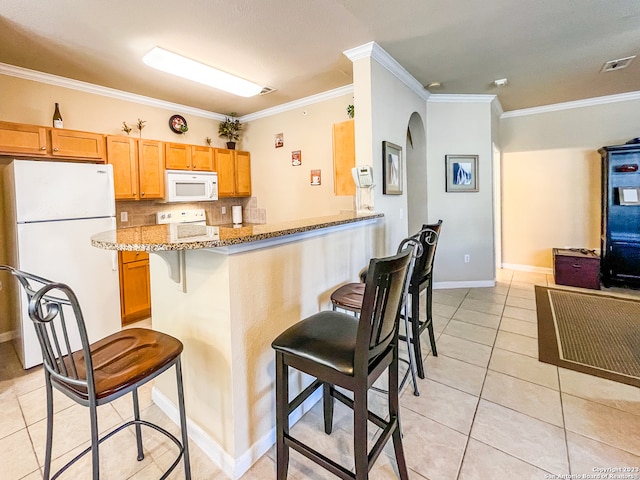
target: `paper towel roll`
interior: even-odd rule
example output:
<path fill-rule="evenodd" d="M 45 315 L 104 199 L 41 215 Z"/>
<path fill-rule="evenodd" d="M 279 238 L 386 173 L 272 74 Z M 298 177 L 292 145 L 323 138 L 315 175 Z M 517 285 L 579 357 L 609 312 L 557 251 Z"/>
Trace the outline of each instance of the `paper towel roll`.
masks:
<path fill-rule="evenodd" d="M 242 207 L 240 206 L 232 206 L 232 216 L 233 224 L 242 224 Z"/>

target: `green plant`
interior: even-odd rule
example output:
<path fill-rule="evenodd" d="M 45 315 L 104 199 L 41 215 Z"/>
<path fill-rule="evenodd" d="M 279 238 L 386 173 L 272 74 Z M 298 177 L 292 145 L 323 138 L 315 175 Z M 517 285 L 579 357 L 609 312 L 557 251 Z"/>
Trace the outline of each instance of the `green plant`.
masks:
<path fill-rule="evenodd" d="M 346 110 L 348 115 L 348 118 L 352 119 L 353 117 L 354 119 L 354 106 L 353 104 L 349 104 Z"/>
<path fill-rule="evenodd" d="M 125 121 L 123 121 L 122 124 L 122 131 L 126 133 L 128 135 L 130 135 L 130 133 L 132 130 L 132 128 L 127 125 Z"/>
<path fill-rule="evenodd" d="M 239 138 L 239 132 L 241 129 L 242 125 L 239 120 L 235 118 L 237 114 L 234 112 L 230 112 L 224 121 L 220 123 L 218 132 L 220 137 L 224 137 L 228 139 L 228 141 L 237 141 Z"/>
<path fill-rule="evenodd" d="M 143 129 L 145 126 L 146 121 L 144 121 L 139 118 L 138 117 L 137 125 L 136 125 L 139 131 L 140 138 L 141 138 L 141 134 Z"/>

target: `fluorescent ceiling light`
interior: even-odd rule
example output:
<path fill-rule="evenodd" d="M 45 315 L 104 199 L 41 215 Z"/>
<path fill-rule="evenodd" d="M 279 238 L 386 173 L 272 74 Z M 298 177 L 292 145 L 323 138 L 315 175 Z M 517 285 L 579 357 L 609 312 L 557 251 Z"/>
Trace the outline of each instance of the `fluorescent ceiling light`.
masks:
<path fill-rule="evenodd" d="M 143 57 L 143 62 L 148 65 L 159 70 L 197 82 L 218 89 L 240 96 L 249 97 L 259 94 L 262 90 L 262 86 L 256 84 L 206 65 L 168 51 L 159 47 L 155 47 Z"/>

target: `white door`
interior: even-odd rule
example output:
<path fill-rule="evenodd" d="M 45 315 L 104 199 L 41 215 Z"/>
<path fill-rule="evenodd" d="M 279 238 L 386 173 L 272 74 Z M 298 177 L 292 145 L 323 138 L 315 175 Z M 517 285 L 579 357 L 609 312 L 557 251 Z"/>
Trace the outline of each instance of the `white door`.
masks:
<path fill-rule="evenodd" d="M 17 224 L 18 248 L 18 268 L 50 280 L 67 284 L 77 295 L 84 317 L 90 341 L 93 342 L 121 329 L 117 252 L 98 249 L 91 245 L 90 238 L 98 232 L 116 229 L 115 218 L 100 218 L 94 219 Z M 42 363 L 40 348 L 32 322 L 28 315 L 25 296 L 21 292 L 21 350 L 20 354 L 24 369 Z M 72 340 L 72 350 L 80 348 L 79 337 Z"/>
<path fill-rule="evenodd" d="M 16 214 L 18 223 L 28 222 L 67 219 L 103 217 L 115 216 L 115 204 L 112 165 L 33 161 L 14 161 L 12 165 L 14 170 Z"/>

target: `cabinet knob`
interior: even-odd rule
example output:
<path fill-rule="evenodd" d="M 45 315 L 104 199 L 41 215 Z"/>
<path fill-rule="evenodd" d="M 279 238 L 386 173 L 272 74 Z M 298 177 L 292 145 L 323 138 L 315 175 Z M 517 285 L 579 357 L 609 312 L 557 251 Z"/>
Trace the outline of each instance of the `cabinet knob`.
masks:
<path fill-rule="evenodd" d="M 46 146 L 42 146 L 40 149 L 44 151 L 45 149 L 46 151 Z"/>
<path fill-rule="evenodd" d="M 145 192 L 141 192 L 141 195 L 144 196 L 145 194 Z"/>
<path fill-rule="evenodd" d="M 57 147 L 52 150 L 56 152 L 59 150 Z"/>

